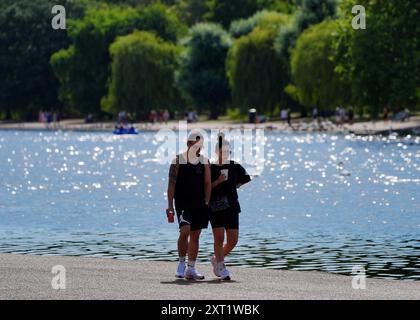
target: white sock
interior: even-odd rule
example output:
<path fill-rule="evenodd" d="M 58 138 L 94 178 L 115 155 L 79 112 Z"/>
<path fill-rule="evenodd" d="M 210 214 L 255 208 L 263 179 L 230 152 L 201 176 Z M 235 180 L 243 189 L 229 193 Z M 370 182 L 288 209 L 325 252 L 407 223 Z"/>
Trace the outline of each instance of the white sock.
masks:
<path fill-rule="evenodd" d="M 192 268 L 195 268 L 195 265 L 196 261 L 188 261 L 188 266 Z"/>
<path fill-rule="evenodd" d="M 185 256 L 183 257 L 179 257 L 179 262 L 181 263 L 186 261 L 186 257 Z"/>
<path fill-rule="evenodd" d="M 216 266 L 217 269 L 219 270 L 223 268 L 224 266 L 224 261 L 220 262 L 218 262 Z"/>

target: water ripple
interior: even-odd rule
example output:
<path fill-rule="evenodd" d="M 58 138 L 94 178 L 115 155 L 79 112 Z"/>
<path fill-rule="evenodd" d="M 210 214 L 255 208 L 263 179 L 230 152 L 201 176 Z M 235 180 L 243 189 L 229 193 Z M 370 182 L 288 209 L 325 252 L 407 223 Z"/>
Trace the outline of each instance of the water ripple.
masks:
<path fill-rule="evenodd" d="M 318 270 L 335 273 L 349 274 L 355 265 L 365 266 L 369 276 L 382 278 L 420 280 L 420 137 L 361 137 L 353 135 L 267 133 L 264 141 L 265 153 L 265 167 L 263 173 L 239 192 L 242 206 L 240 243 L 228 260 L 228 265 L 297 270 Z M 167 224 L 164 212 L 168 168 L 157 161 L 159 143 L 152 132 L 134 137 L 118 137 L 101 133 L 51 132 L 20 132 L 0 131 L 0 252 L 14 252 L 53 255 L 91 256 L 123 259 L 176 260 L 176 226 Z M 212 252 L 212 235 L 208 231 L 203 234 L 200 258 L 207 262 Z"/>

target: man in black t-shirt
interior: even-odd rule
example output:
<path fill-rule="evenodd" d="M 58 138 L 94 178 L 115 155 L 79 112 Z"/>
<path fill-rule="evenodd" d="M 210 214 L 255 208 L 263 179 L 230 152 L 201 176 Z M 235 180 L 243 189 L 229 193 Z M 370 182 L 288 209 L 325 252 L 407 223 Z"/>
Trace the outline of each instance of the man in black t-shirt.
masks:
<path fill-rule="evenodd" d="M 199 153 L 203 145 L 203 137 L 199 132 L 194 132 L 189 135 L 187 146 L 187 151 L 182 154 L 178 155 L 171 165 L 169 174 L 168 193 L 168 213 L 174 213 L 174 200 L 180 231 L 178 242 L 179 263 L 176 275 L 177 278 L 184 278 L 198 280 L 203 280 L 205 277 L 198 273 L 195 266 L 199 248 L 199 239 L 202 229 L 207 229 L 209 218 L 209 205 L 211 190 L 211 177 L 209 161 Z M 188 267 L 186 264 L 185 258 L 188 251 Z"/>
<path fill-rule="evenodd" d="M 230 148 L 229 142 L 222 137 L 216 146 L 217 162 L 211 165 L 211 169 L 212 191 L 210 205 L 211 212 L 210 216 L 210 220 L 213 230 L 215 255 L 211 260 L 213 267 L 214 274 L 224 280 L 230 280 L 230 275 L 224 264 L 224 257 L 228 255 L 234 248 L 238 242 L 239 230 L 239 214 L 241 210 L 238 199 L 237 188 L 244 184 L 248 183 L 251 179 L 244 168 L 238 163 L 229 160 Z M 223 247 L 225 230 L 227 237 L 227 242 Z"/>

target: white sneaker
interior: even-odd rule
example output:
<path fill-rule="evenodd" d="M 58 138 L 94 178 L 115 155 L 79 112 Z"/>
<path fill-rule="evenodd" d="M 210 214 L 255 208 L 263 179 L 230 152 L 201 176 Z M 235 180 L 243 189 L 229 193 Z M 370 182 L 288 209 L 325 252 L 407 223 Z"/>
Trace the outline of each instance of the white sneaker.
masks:
<path fill-rule="evenodd" d="M 176 278 L 180 278 L 180 279 L 185 277 L 186 266 L 186 262 L 179 262 L 178 268 L 175 276 Z"/>
<path fill-rule="evenodd" d="M 216 258 L 214 255 L 211 259 L 211 263 L 213 267 L 213 271 L 216 276 L 219 277 L 220 277 L 220 276 L 217 270 L 217 263 Z"/>
<path fill-rule="evenodd" d="M 217 270 L 219 275 L 220 279 L 224 281 L 229 281 L 231 280 L 229 271 L 226 268 L 224 264 Z"/>
<path fill-rule="evenodd" d="M 188 266 L 188 267 L 185 273 L 185 278 L 189 280 L 203 280 L 206 278 L 203 275 L 199 274 L 195 268 L 193 267 Z"/>

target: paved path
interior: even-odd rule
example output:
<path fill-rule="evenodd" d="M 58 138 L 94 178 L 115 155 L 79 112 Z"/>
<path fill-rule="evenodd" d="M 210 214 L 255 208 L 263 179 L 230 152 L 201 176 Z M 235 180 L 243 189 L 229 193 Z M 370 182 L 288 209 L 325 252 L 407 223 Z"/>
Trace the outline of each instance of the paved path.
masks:
<path fill-rule="evenodd" d="M 420 299 L 420 282 L 372 279 L 367 278 L 367 290 L 353 290 L 351 277 L 318 272 L 288 271 L 241 268 L 230 268 L 235 282 L 220 282 L 213 276 L 209 265 L 199 265 L 199 270 L 209 278 L 201 283 L 175 279 L 173 275 L 176 263 L 140 261 L 128 261 L 71 257 L 51 257 L 13 254 L 0 254 L 0 299 L 152 299 L 175 300 L 188 298 L 209 300 L 222 299 L 254 299 L 258 300 L 271 299 Z M 66 269 L 66 290 L 53 290 L 51 283 L 53 276 L 52 267 L 56 265 L 63 265 Z"/>

